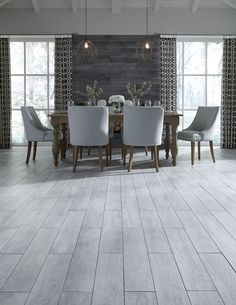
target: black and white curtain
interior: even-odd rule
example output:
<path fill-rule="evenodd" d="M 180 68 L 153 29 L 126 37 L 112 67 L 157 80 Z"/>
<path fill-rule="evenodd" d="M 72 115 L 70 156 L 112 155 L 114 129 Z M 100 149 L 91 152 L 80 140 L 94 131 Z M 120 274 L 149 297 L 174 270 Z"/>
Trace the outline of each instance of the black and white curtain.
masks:
<path fill-rule="evenodd" d="M 68 102 L 72 99 L 72 40 L 71 36 L 63 36 L 55 38 L 55 111 L 66 111 Z"/>
<path fill-rule="evenodd" d="M 223 65 L 222 88 L 222 114 L 221 118 L 222 120 L 221 124 L 222 128 L 221 140 L 221 144 L 223 148 L 236 148 L 236 37 L 231 38 L 225 38 L 223 41 Z"/>
<path fill-rule="evenodd" d="M 0 38 L 0 149 L 7 149 L 11 147 L 11 99 L 10 78 L 10 49 L 9 38 Z"/>
<path fill-rule="evenodd" d="M 176 54 L 176 37 L 160 37 L 161 60 L 161 74 L 160 89 L 161 103 L 167 111 L 176 111 L 177 105 L 177 72 L 176 61 L 177 63 Z"/>

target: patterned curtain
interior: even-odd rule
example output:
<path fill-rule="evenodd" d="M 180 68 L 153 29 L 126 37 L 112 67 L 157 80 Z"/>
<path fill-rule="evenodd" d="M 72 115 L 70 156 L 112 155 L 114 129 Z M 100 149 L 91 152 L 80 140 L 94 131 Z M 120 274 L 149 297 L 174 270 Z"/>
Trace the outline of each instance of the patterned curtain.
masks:
<path fill-rule="evenodd" d="M 222 124 L 221 144 L 223 148 L 236 148 L 236 38 L 225 38 L 223 41 L 223 66 L 222 89 L 222 113 L 221 120 L 222 118 L 221 126 Z"/>
<path fill-rule="evenodd" d="M 73 38 L 69 37 L 62 36 L 55 39 L 55 111 L 66 111 L 67 107 L 68 101 L 70 101 L 72 97 L 72 39 Z"/>
<path fill-rule="evenodd" d="M 8 38 L 0 38 L 0 149 L 7 149 L 11 147 L 11 100 L 10 79 L 10 46 Z"/>
<path fill-rule="evenodd" d="M 161 104 L 164 106 L 165 110 L 172 111 L 176 111 L 177 101 L 177 86 L 176 55 L 176 38 L 171 38 L 161 37 L 160 41 L 161 55 L 161 83 L 160 88 Z"/>

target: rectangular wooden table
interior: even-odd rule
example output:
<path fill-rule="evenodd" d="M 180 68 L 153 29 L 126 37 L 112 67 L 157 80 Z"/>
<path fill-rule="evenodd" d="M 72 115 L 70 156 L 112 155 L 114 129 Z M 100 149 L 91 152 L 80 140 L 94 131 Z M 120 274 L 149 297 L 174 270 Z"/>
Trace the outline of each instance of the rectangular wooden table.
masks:
<path fill-rule="evenodd" d="M 50 115 L 51 121 L 52 126 L 54 130 L 54 138 L 53 143 L 52 150 L 54 161 L 54 165 L 57 166 L 58 164 L 59 152 L 61 155 L 61 160 L 65 159 L 66 156 L 67 140 L 66 132 L 68 123 L 68 112 L 55 112 Z M 172 161 L 173 166 L 177 165 L 176 164 L 176 160 L 178 152 L 177 139 L 177 130 L 179 123 L 179 119 L 182 115 L 176 112 L 169 111 L 165 111 L 164 116 L 164 124 L 166 127 L 166 133 L 165 144 L 166 158 L 169 159 L 169 152 L 171 149 Z M 109 114 L 109 125 L 111 126 L 114 124 L 122 124 L 123 120 L 123 113 L 114 114 Z"/>

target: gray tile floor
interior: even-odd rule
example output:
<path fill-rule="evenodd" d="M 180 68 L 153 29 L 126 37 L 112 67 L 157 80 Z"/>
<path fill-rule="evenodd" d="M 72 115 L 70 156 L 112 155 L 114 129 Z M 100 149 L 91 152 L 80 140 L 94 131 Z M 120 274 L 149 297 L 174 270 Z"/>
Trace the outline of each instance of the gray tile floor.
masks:
<path fill-rule="evenodd" d="M 68 158 L 55 169 L 53 165 L 50 147 L 39 147 L 37 162 L 25 166 L 25 148 L 16 148 L 0 151 L 0 305 L 178 305 L 236 305 L 236 151 L 216 149 L 217 164 L 212 163 L 207 149 L 203 149 L 202 161 L 196 161 L 194 168 L 190 164 L 190 148 L 180 148 L 177 167 L 172 167 L 170 160 L 165 160 L 161 150 L 161 166 L 159 174 L 154 171 L 152 162 L 140 151 L 135 155 L 133 174 L 127 174 L 117 153 L 110 167 L 101 174 L 96 157 L 96 150 L 93 149 L 91 159 L 86 156 L 78 165 L 78 171 L 73 175 L 71 164 L 71 151 L 68 152 Z"/>

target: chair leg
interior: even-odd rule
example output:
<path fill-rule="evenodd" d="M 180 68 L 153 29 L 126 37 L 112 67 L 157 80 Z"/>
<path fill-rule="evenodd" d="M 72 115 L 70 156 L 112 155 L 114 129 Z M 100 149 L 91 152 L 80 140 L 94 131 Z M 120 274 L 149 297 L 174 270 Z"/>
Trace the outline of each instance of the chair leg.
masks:
<path fill-rule="evenodd" d="M 103 171 L 103 167 L 102 152 L 102 148 L 103 147 L 99 146 L 99 151 L 98 152 L 99 156 L 99 160 L 101 171 Z"/>
<path fill-rule="evenodd" d="M 126 164 L 126 159 L 127 151 L 127 147 L 124 143 L 123 145 L 123 165 L 125 168 Z"/>
<path fill-rule="evenodd" d="M 147 157 L 148 155 L 148 148 L 149 147 L 145 146 L 145 153 Z"/>
<path fill-rule="evenodd" d="M 28 165 L 30 157 L 32 145 L 32 142 L 30 141 L 28 141 L 27 157 L 26 160 L 26 165 Z"/>
<path fill-rule="evenodd" d="M 110 161 L 112 158 L 112 147 L 111 138 L 109 138 L 109 149 Z"/>
<path fill-rule="evenodd" d="M 133 146 L 130 146 L 130 154 L 129 163 L 128 172 L 131 172 L 132 167 L 133 155 Z"/>
<path fill-rule="evenodd" d="M 107 144 L 106 147 L 106 166 L 109 166 L 109 144 Z"/>
<path fill-rule="evenodd" d="M 201 160 L 201 144 L 202 143 L 198 142 L 198 160 Z"/>
<path fill-rule="evenodd" d="M 76 170 L 77 165 L 78 153 L 78 148 L 79 147 L 75 146 L 73 148 L 73 172 L 77 171 Z"/>
<path fill-rule="evenodd" d="M 35 140 L 33 150 L 33 161 L 35 161 L 37 149 L 37 143 Z"/>
<path fill-rule="evenodd" d="M 211 156 L 214 163 L 215 163 L 215 159 L 213 145 L 213 141 L 209 141 Z"/>
<path fill-rule="evenodd" d="M 159 152 L 159 147 L 157 147 L 157 157 L 158 167 L 160 167 L 160 163 Z"/>
<path fill-rule="evenodd" d="M 195 142 L 191 141 L 191 164 L 194 165 L 194 161 L 195 147 Z"/>
<path fill-rule="evenodd" d="M 82 159 L 83 153 L 83 148 L 84 147 L 80 146 L 80 159 Z"/>
<path fill-rule="evenodd" d="M 91 150 L 90 146 L 89 148 L 88 146 L 88 156 L 90 156 Z"/>
<path fill-rule="evenodd" d="M 153 147 L 151 147 L 151 160 L 155 160 L 154 159 Z"/>
<path fill-rule="evenodd" d="M 157 173 L 159 171 L 158 164 L 158 157 L 157 150 L 157 146 L 155 146 L 153 147 L 154 155 L 154 160 L 155 166 Z"/>

